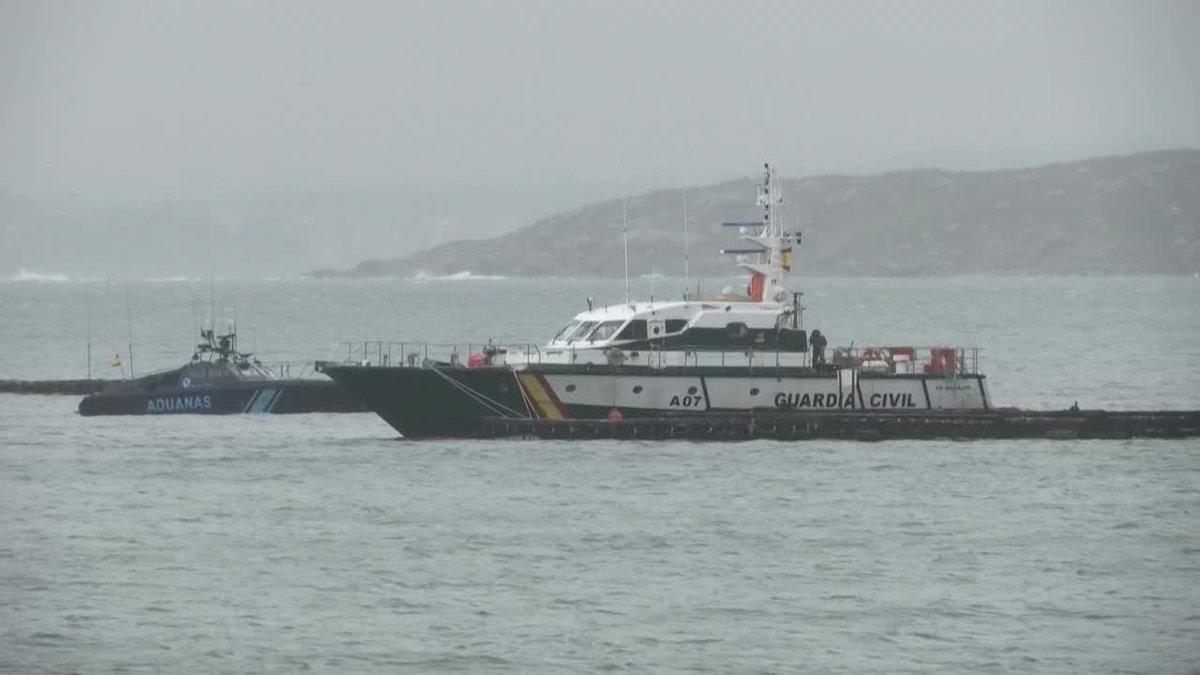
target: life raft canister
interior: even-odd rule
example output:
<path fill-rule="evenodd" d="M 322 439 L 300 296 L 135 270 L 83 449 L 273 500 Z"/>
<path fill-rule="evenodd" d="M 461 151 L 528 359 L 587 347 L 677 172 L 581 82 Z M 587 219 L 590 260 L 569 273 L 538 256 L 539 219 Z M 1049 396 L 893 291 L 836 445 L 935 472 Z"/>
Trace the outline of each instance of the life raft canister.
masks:
<path fill-rule="evenodd" d="M 925 372 L 932 374 L 945 374 L 957 372 L 957 353 L 955 348 L 949 347 L 938 347 L 931 350 L 931 362 L 925 366 Z"/>
<path fill-rule="evenodd" d="M 862 353 L 861 360 L 864 361 L 880 361 L 884 360 L 884 354 L 882 348 L 865 348 Z"/>
<path fill-rule="evenodd" d="M 750 299 L 756 302 L 762 302 L 764 295 L 764 288 L 766 277 L 762 274 L 754 272 L 751 277 L 747 292 Z"/>

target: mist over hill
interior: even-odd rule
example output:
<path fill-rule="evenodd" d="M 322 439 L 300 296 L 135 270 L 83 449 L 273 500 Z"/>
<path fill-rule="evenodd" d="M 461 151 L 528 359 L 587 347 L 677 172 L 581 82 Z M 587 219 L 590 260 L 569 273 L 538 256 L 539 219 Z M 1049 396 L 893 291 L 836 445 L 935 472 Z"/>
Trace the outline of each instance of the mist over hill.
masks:
<path fill-rule="evenodd" d="M 907 170 L 868 176 L 819 176 L 784 180 L 784 223 L 804 232 L 798 258 L 801 273 L 839 275 L 935 275 L 968 273 L 1097 274 L 1142 273 L 1189 274 L 1200 272 L 1200 150 L 1184 149 L 1105 157 L 1016 170 L 953 172 L 930 169 Z M 315 271 L 318 276 L 402 276 L 470 273 L 522 276 L 563 275 L 622 276 L 621 199 L 611 199 L 543 218 L 528 226 L 494 238 L 449 242 L 400 258 L 367 260 L 350 269 Z M 687 190 L 691 274 L 702 276 L 728 276 L 733 262 L 717 253 L 737 240 L 721 222 L 756 219 L 754 179 L 746 178 Z M 627 198 L 630 273 L 682 274 L 683 190 L 659 190 Z"/>
<path fill-rule="evenodd" d="M 159 196 L 139 201 L 105 201 L 94 196 L 63 195 L 52 199 L 33 199 L 0 187 L 0 278 L 12 278 L 22 271 L 82 278 L 208 277 L 211 272 L 220 277 L 290 276 L 321 266 L 349 266 L 379 250 L 401 255 L 452 239 L 512 230 L 550 211 L 576 206 L 613 193 L 613 186 L 564 180 L 536 184 L 432 184 L 329 185 L 307 188 L 285 186 L 214 192 L 196 196 Z"/>
<path fill-rule="evenodd" d="M 322 267 L 321 276 L 402 276 L 459 274 L 620 276 L 623 272 L 621 242 L 621 202 L 613 185 L 553 180 L 540 185 L 328 186 L 319 189 L 279 188 L 119 205 L 81 198 L 41 202 L 0 189 L 0 278 L 15 278 L 27 273 L 93 278 L 251 277 L 287 276 Z M 826 175 L 784 180 L 784 221 L 804 233 L 797 259 L 801 273 L 850 275 L 1195 273 L 1200 270 L 1200 150 L 1174 150 L 1108 157 L 1017 170 L 977 171 L 906 170 L 867 176 Z M 736 243 L 735 233 L 720 226 L 721 221 L 755 219 L 755 177 L 688 189 L 690 267 L 694 276 L 726 276 L 734 269 L 718 250 Z M 682 190 L 674 189 L 635 194 L 628 199 L 630 268 L 632 274 L 682 274 Z"/>

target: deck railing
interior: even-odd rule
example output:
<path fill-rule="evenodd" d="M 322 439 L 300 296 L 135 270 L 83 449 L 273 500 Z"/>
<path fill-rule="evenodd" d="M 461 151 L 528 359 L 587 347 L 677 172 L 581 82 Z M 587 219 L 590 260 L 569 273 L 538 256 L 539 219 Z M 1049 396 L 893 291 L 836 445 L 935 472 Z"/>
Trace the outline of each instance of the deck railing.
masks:
<path fill-rule="evenodd" d="M 297 379 L 309 378 L 318 376 L 313 362 L 279 361 L 273 362 L 260 363 L 259 367 L 276 377 L 288 379 L 288 378 Z"/>
<path fill-rule="evenodd" d="M 472 354 L 484 355 L 488 349 L 503 349 L 509 355 L 522 354 L 527 362 L 536 363 L 541 361 L 541 347 L 533 343 L 512 343 L 500 345 L 487 341 L 455 343 L 441 343 L 417 341 L 391 341 L 363 340 L 363 341 L 340 341 L 331 354 L 329 360 L 349 364 L 366 364 L 389 367 L 425 367 L 432 364 L 467 365 Z"/>
<path fill-rule="evenodd" d="M 490 363 L 511 365 L 586 364 L 619 366 L 666 367 L 739 367 L 762 368 L 813 367 L 813 353 L 744 347 L 634 350 L 563 347 L 549 348 L 532 343 L 497 344 L 489 341 L 454 343 L 364 340 L 340 342 L 327 361 L 343 364 L 406 368 L 411 367 L 468 367 Z M 944 346 L 862 347 L 851 346 L 825 349 L 823 368 L 855 368 L 866 373 L 967 375 L 979 373 L 979 348 Z"/>

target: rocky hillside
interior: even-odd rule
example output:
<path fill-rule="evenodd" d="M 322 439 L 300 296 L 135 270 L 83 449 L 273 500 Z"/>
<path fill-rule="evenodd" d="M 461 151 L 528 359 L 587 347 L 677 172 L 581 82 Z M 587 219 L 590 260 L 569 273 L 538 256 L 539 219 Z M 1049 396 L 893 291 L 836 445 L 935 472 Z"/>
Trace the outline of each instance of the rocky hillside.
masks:
<path fill-rule="evenodd" d="M 1200 151 L 1188 149 L 1099 158 L 1026 169 L 979 172 L 911 170 L 868 176 L 823 176 L 784 180 L 785 220 L 804 232 L 798 259 L 802 273 L 853 275 L 931 275 L 969 273 L 1034 274 L 1200 273 Z M 348 271 L 321 271 L 317 275 L 378 276 L 446 275 L 463 272 L 525 276 L 554 275 L 622 276 L 621 201 L 614 199 L 546 217 L 519 230 L 491 239 L 446 243 L 406 257 L 365 261 Z M 747 178 L 688 190 L 690 258 L 693 275 L 726 277 L 732 268 L 717 252 L 736 240 L 720 222 L 756 218 L 754 179 Z M 633 273 L 682 274 L 682 193 L 675 189 L 633 196 L 628 201 L 630 267 Z"/>

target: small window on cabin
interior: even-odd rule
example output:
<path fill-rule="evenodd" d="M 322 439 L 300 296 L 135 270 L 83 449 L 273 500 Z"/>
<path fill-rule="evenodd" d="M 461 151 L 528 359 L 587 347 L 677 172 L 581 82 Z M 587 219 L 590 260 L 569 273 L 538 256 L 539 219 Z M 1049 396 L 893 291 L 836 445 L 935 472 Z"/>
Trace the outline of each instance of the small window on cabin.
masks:
<path fill-rule="evenodd" d="M 687 325 L 688 321 L 683 319 L 669 319 L 665 321 L 665 329 L 668 334 L 682 331 Z"/>
<path fill-rule="evenodd" d="M 591 342 L 603 341 L 607 340 L 617 333 L 617 332 L 624 323 L 624 321 L 608 321 L 600 323 L 587 339 Z"/>
<path fill-rule="evenodd" d="M 599 322 L 581 322 L 575 330 L 569 333 L 564 339 L 568 343 L 583 339 L 588 334 L 597 326 Z"/>
<path fill-rule="evenodd" d="M 732 322 L 727 324 L 726 331 L 727 336 L 734 338 L 743 338 L 747 336 L 749 332 L 748 328 L 744 322 Z"/>
<path fill-rule="evenodd" d="M 617 339 L 624 340 L 643 340 L 647 338 L 647 324 L 645 320 L 641 319 L 635 319 L 630 321 L 620 333 Z"/>

